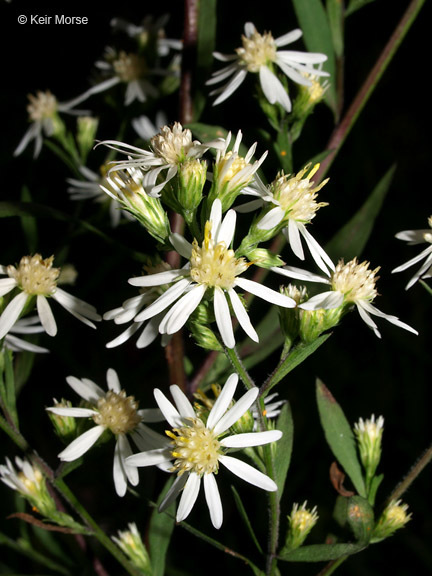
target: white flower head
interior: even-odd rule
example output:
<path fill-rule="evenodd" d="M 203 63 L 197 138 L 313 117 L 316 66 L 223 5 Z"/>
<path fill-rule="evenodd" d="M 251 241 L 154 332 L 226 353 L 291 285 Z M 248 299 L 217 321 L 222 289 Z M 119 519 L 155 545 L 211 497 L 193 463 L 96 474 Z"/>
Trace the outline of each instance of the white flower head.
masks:
<path fill-rule="evenodd" d="M 379 267 L 371 270 L 367 261 L 360 263 L 355 258 L 345 264 L 343 259 L 339 261 L 337 265 L 332 272 L 327 272 L 327 277 L 323 277 L 295 267 L 272 268 L 272 270 L 282 275 L 299 280 L 317 282 L 330 285 L 330 290 L 319 294 L 302 303 L 298 307 L 305 310 L 333 309 L 343 306 L 350 306 L 355 305 L 362 319 L 368 327 L 372 329 L 377 337 L 381 337 L 378 327 L 370 316 L 376 316 L 384 319 L 397 326 L 417 335 L 417 331 L 407 324 L 399 320 L 396 316 L 385 314 L 375 307 L 372 303 L 378 293 L 376 288 L 377 274 Z"/>
<path fill-rule="evenodd" d="M 292 307 L 296 305 L 294 300 L 260 284 L 241 276 L 251 264 L 243 258 L 236 258 L 235 253 L 230 247 L 235 232 L 236 214 L 234 210 L 229 210 L 222 221 L 222 204 L 218 199 L 213 202 L 209 219 L 205 225 L 204 239 L 200 246 L 196 239 L 192 244 L 179 234 L 171 234 L 170 240 L 175 250 L 189 262 L 180 269 L 129 279 L 130 284 L 142 287 L 156 286 L 172 283 L 171 287 L 154 302 L 134 318 L 136 322 L 147 320 L 168 309 L 159 325 L 159 333 L 164 334 L 173 334 L 183 327 L 205 296 L 212 298 L 216 322 L 224 344 L 229 348 L 236 346 L 230 312 L 229 301 L 240 325 L 252 340 L 258 341 L 258 336 L 250 321 L 248 314 L 235 288 L 243 289 L 271 303 L 285 307 Z"/>
<path fill-rule="evenodd" d="M 409 230 L 402 231 L 396 234 L 396 238 L 406 241 L 410 245 L 414 245 L 422 243 L 428 244 L 428 246 L 419 254 L 405 263 L 392 270 L 392 274 L 403 271 L 424 259 L 424 262 L 407 284 L 405 288 L 407 290 L 415 284 L 419 279 L 432 277 L 432 216 L 428 218 L 429 229 Z"/>
<path fill-rule="evenodd" d="M 251 162 L 256 151 L 257 143 L 254 143 L 249 149 L 244 157 L 240 156 L 239 150 L 242 139 L 242 133 L 239 129 L 231 150 L 228 150 L 232 137 L 231 131 L 226 137 L 224 147 L 218 150 L 215 158 L 213 176 L 213 181 L 212 188 L 209 194 L 209 200 L 211 201 L 217 198 L 221 199 L 224 211 L 230 207 L 238 194 L 246 187 L 252 183 L 255 175 L 267 156 L 267 150 L 257 161 Z"/>
<path fill-rule="evenodd" d="M 325 251 L 308 231 L 306 227 L 315 216 L 317 211 L 328 203 L 316 201 L 318 191 L 327 183 L 328 179 L 316 185 L 312 178 L 321 166 L 317 163 L 312 168 L 310 163 L 295 175 L 287 174 L 278 175 L 275 181 L 266 187 L 258 177 L 248 191 L 249 194 L 254 194 L 261 198 L 264 203 L 268 203 L 274 207 L 266 208 L 263 217 L 258 220 L 256 225 L 258 229 L 264 231 L 282 228 L 283 233 L 287 239 L 295 255 L 301 260 L 305 259 L 302 243 L 302 238 L 306 243 L 312 256 L 318 267 L 327 274 L 329 269 L 334 271 L 334 265 Z"/>
<path fill-rule="evenodd" d="M 251 22 L 246 22 L 244 29 L 244 34 L 242 38 L 242 47 L 238 48 L 235 55 L 225 55 L 218 52 L 213 53 L 215 58 L 223 62 L 228 62 L 228 65 L 213 74 L 207 85 L 213 85 L 230 78 L 228 82 L 222 87 L 212 91 L 210 95 L 219 95 L 212 105 L 217 105 L 224 101 L 239 87 L 246 77 L 248 72 L 259 74 L 260 85 L 267 100 L 272 104 L 278 103 L 289 113 L 292 107 L 290 98 L 284 86 L 274 72 L 275 65 L 292 81 L 301 85 L 310 85 L 311 81 L 304 74 L 328 76 L 326 72 L 314 68 L 314 64 L 318 64 L 328 60 L 325 54 L 280 50 L 278 49 L 299 39 L 302 35 L 301 30 L 296 29 L 276 39 L 268 32 L 260 34 Z"/>
<path fill-rule="evenodd" d="M 127 459 L 127 464 L 138 467 L 170 463 L 172 472 L 177 474 L 177 478 L 161 504 L 159 510 L 164 510 L 182 493 L 177 511 L 176 518 L 178 522 L 183 521 L 190 513 L 196 501 L 202 481 L 206 500 L 213 526 L 218 529 L 222 525 L 223 513 L 221 500 L 215 477 L 221 465 L 251 484 L 268 491 L 278 490 L 275 482 L 266 475 L 244 462 L 226 454 L 231 447 L 236 449 L 263 445 L 276 441 L 283 435 L 277 430 L 230 435 L 229 430 L 242 415 L 252 406 L 258 395 L 258 388 L 250 389 L 229 409 L 238 383 L 238 375 L 232 374 L 227 380 L 221 392 L 209 413 L 206 423 L 200 418 L 187 398 L 178 386 L 174 385 L 169 388 L 175 404 L 171 403 L 159 389 L 155 389 L 154 396 L 171 429 L 166 431 L 169 438 L 164 448 L 135 454 Z"/>
<path fill-rule="evenodd" d="M 145 173 L 143 184 L 147 192 L 152 195 L 158 195 L 167 183 L 176 176 L 179 166 L 189 158 L 201 158 L 209 148 L 223 148 L 224 140 L 220 138 L 203 144 L 196 140 L 193 140 L 191 131 L 183 128 L 179 122 L 175 122 L 172 127 L 168 126 L 163 126 L 158 134 L 152 137 L 150 143 L 151 150 L 146 150 L 118 141 L 109 140 L 99 143 L 129 156 L 127 161 L 116 161 L 112 163 L 111 171 L 126 169 L 132 167 L 140 168 Z M 157 184 L 158 175 L 166 170 L 165 179 Z"/>
<path fill-rule="evenodd" d="M 30 142 L 34 140 L 34 153 L 33 157 L 37 158 L 41 152 L 44 136 L 49 137 L 53 136 L 56 131 L 56 127 L 60 121 L 57 113 L 81 114 L 86 115 L 90 112 L 86 110 L 72 110 L 76 105 L 83 101 L 86 97 L 81 96 L 67 102 L 63 103 L 58 102 L 57 98 L 49 91 L 37 91 L 36 95 L 28 94 L 29 103 L 27 109 L 29 116 L 30 125 L 14 152 L 14 156 L 20 155 L 26 148 Z"/>
<path fill-rule="evenodd" d="M 133 396 L 127 396 L 125 391 L 121 387 L 116 370 L 108 369 L 107 374 L 108 391 L 106 392 L 88 378 L 79 379 L 70 375 L 66 380 L 71 388 L 88 403 L 89 407 L 84 408 L 64 407 L 53 406 L 46 409 L 51 412 L 60 416 L 92 419 L 95 425 L 82 434 L 68 445 L 58 456 L 63 461 L 69 462 L 77 459 L 87 452 L 99 439 L 106 430 L 110 431 L 116 438 L 113 472 L 115 488 L 118 495 L 123 496 L 126 492 L 128 482 L 134 486 L 138 484 L 139 479 L 136 470 L 125 465 L 125 460 L 132 452 L 128 437 L 129 435 L 139 449 L 150 449 L 163 445 L 164 438 L 147 427 L 143 422 L 155 422 L 161 419 L 159 410 L 139 410 L 137 402 Z"/>
<path fill-rule="evenodd" d="M 119 209 L 117 198 L 112 198 L 116 194 L 111 189 L 108 177 L 109 167 L 107 164 L 103 164 L 98 173 L 84 166 L 80 166 L 79 170 L 82 175 L 82 179 L 68 178 L 67 181 L 70 185 L 67 190 L 70 196 L 71 200 L 78 201 L 92 200 L 97 203 L 107 203 L 109 206 L 109 211 L 111 226 L 116 227 L 119 223 L 122 215 L 127 218 L 131 219 L 130 215 L 125 211 Z M 111 195 L 106 194 L 104 188 L 110 188 Z"/>
<path fill-rule="evenodd" d="M 0 296 L 4 296 L 17 288 L 18 292 L 7 305 L 0 316 L 0 340 L 4 337 L 13 327 L 32 299 L 36 299 L 36 306 L 39 318 L 46 333 L 51 336 L 55 336 L 57 332 L 57 325 L 49 304 L 50 297 L 56 301 L 70 313 L 88 326 L 95 328 L 93 321 L 98 321 L 102 319 L 93 306 L 71 295 L 57 286 L 61 268 L 53 268 L 53 256 L 45 259 L 39 254 L 22 257 L 18 266 L 0 266 L 0 273 L 8 277 L 0 279 Z"/>

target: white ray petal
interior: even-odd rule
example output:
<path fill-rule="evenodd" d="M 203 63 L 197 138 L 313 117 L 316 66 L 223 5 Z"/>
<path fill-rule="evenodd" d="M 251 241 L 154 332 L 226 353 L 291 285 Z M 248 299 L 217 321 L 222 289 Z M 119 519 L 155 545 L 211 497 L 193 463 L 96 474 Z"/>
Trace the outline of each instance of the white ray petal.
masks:
<path fill-rule="evenodd" d="M 291 219 L 288 222 L 288 239 L 292 250 L 297 257 L 302 260 L 305 258 L 300 236 L 299 229 L 295 220 Z"/>
<path fill-rule="evenodd" d="M 141 452 L 128 457 L 126 460 L 126 466 L 144 467 L 156 465 L 161 464 L 167 462 L 171 460 L 170 452 L 165 448 L 157 448 L 157 449 Z"/>
<path fill-rule="evenodd" d="M 191 403 L 181 389 L 176 385 L 170 386 L 170 391 L 173 398 L 178 411 L 183 418 L 196 418 L 196 415 Z"/>
<path fill-rule="evenodd" d="M 294 308 L 296 304 L 295 300 L 278 292 L 260 284 L 254 281 L 238 277 L 236 279 L 236 285 L 245 290 L 271 303 L 288 308 Z"/>
<path fill-rule="evenodd" d="M 188 478 L 188 474 L 184 474 L 177 477 L 158 508 L 159 512 L 162 512 L 168 508 L 174 502 L 178 495 L 182 490 Z"/>
<path fill-rule="evenodd" d="M 201 480 L 199 476 L 195 472 L 190 473 L 183 490 L 180 500 L 177 512 L 176 517 L 177 522 L 180 522 L 187 518 L 193 507 L 195 503 L 198 496 Z"/>
<path fill-rule="evenodd" d="M 103 398 L 106 394 L 98 385 L 89 379 L 85 378 L 83 379 L 79 379 L 74 376 L 67 376 L 66 380 L 69 386 L 82 398 L 87 401 L 91 403 L 96 404 L 100 398 Z"/>
<path fill-rule="evenodd" d="M 127 488 L 127 480 L 132 486 L 136 486 L 139 482 L 139 474 L 137 468 L 132 466 L 127 466 L 125 461 L 128 456 L 132 455 L 132 451 L 127 437 L 123 434 L 119 434 L 117 440 L 115 448 L 113 470 L 113 474 L 114 482 L 117 494 L 121 497 L 125 495 Z"/>
<path fill-rule="evenodd" d="M 142 322 L 159 314 L 179 298 L 187 289 L 191 282 L 191 280 L 185 278 L 176 282 L 144 310 L 137 315 L 134 320 L 136 322 Z"/>
<path fill-rule="evenodd" d="M 175 428 L 183 425 L 183 420 L 178 410 L 166 397 L 159 389 L 154 389 L 154 396 L 159 408 L 163 414 L 165 418 L 172 428 Z"/>
<path fill-rule="evenodd" d="M 216 435 L 220 435 L 231 427 L 251 406 L 258 396 L 259 391 L 257 387 L 256 387 L 249 390 L 235 403 L 233 407 L 228 410 L 223 417 L 219 419 L 213 430 Z"/>
<path fill-rule="evenodd" d="M 2 339 L 9 331 L 18 319 L 24 308 L 26 304 L 28 296 L 25 292 L 20 292 L 11 300 L 4 310 L 0 317 L 0 339 Z"/>
<path fill-rule="evenodd" d="M 269 211 L 257 224 L 257 228 L 263 230 L 270 230 L 278 225 L 282 220 L 285 214 L 285 212 L 280 206 L 276 206 Z M 251 202 L 248 204 L 254 204 L 254 202 Z M 255 201 L 256 202 L 260 201 Z"/>
<path fill-rule="evenodd" d="M 276 483 L 266 475 L 257 470 L 248 464 L 235 458 L 226 455 L 219 457 L 219 462 L 222 464 L 238 477 L 255 486 L 268 491 L 276 491 L 277 487 Z"/>
<path fill-rule="evenodd" d="M 245 332 L 253 341 L 258 342 L 259 338 L 257 333 L 252 325 L 248 314 L 243 304 L 234 289 L 230 288 L 228 291 L 234 313 L 240 325 Z"/>
<path fill-rule="evenodd" d="M 173 334 L 182 328 L 189 318 L 192 313 L 200 303 L 203 297 L 207 287 L 203 284 L 196 286 L 178 301 L 176 303 L 167 314 L 168 317 L 163 332 L 159 329 L 161 333 Z"/>
<path fill-rule="evenodd" d="M 230 375 L 222 389 L 222 390 L 215 402 L 209 414 L 206 425 L 207 428 L 212 429 L 223 415 L 224 415 L 230 404 L 233 398 L 238 382 L 238 375 L 235 373 Z"/>
<path fill-rule="evenodd" d="M 235 347 L 235 341 L 229 307 L 223 291 L 220 287 L 216 286 L 214 289 L 214 310 L 216 323 L 225 346 L 231 349 Z"/>
<path fill-rule="evenodd" d="M 16 280 L 13 278 L 2 278 L 4 279 L 0 279 L 0 297 L 3 296 L 8 293 L 12 290 L 17 286 Z"/>
<path fill-rule="evenodd" d="M 210 516 L 213 525 L 217 530 L 221 527 L 223 520 L 223 513 L 222 504 L 216 480 L 213 473 L 205 474 L 203 478 L 204 491 L 207 504 L 209 510 Z"/>
<path fill-rule="evenodd" d="M 95 426 L 78 437 L 61 452 L 57 456 L 63 461 L 68 461 L 66 462 L 74 461 L 88 451 L 97 441 L 106 429 L 105 426 Z"/>
<path fill-rule="evenodd" d="M 94 410 L 85 408 L 65 407 L 58 407 L 54 406 L 52 407 L 47 407 L 46 410 L 50 412 L 61 416 L 70 417 L 91 417 L 99 413 Z"/>
<path fill-rule="evenodd" d="M 171 243 L 175 249 L 180 255 L 189 260 L 191 256 L 192 250 L 192 244 L 188 241 L 181 235 L 177 233 L 172 233 L 169 237 Z"/>
<path fill-rule="evenodd" d="M 289 266 L 282 267 L 271 267 L 270 270 L 279 274 L 290 278 L 297 279 L 302 281 L 317 282 L 326 284 L 330 283 L 328 278 L 323 277 L 300 268 Z"/>
<path fill-rule="evenodd" d="M 231 244 L 234 236 L 236 223 L 236 212 L 233 210 L 229 210 L 226 214 L 219 228 L 217 236 L 215 239 L 217 243 L 221 242 L 225 242 L 225 244 L 228 248 Z"/>
<path fill-rule="evenodd" d="M 234 448 L 258 446 L 267 444 L 279 440 L 282 436 L 282 432 L 278 430 L 270 430 L 268 431 L 237 434 L 223 438 L 220 442 L 221 445 L 228 448 Z"/>
<path fill-rule="evenodd" d="M 302 309 L 309 310 L 329 309 L 333 309 L 337 308 L 342 305 L 344 299 L 344 295 L 338 291 L 327 291 L 314 296 L 305 302 L 297 306 Z"/>
<path fill-rule="evenodd" d="M 121 390 L 121 386 L 119 378 L 117 373 L 114 369 L 110 368 L 109 368 L 106 375 L 108 388 L 118 394 Z"/>
<path fill-rule="evenodd" d="M 271 104 L 279 103 L 287 112 L 291 112 L 291 108 L 292 108 L 290 99 L 284 87 L 280 81 L 267 66 L 261 66 L 259 73 L 260 83 L 265 96 Z"/>
<path fill-rule="evenodd" d="M 40 320 L 44 328 L 48 335 L 53 336 L 57 335 L 57 327 L 55 319 L 50 306 L 46 297 L 42 295 L 38 295 L 36 300 L 37 308 Z"/>
<path fill-rule="evenodd" d="M 301 37 L 303 33 L 302 33 L 301 29 L 295 29 L 275 39 L 275 43 L 277 47 L 285 46 L 286 45 L 292 43 Z"/>
<path fill-rule="evenodd" d="M 157 286 L 170 283 L 176 279 L 184 274 L 184 269 L 176 269 L 154 274 L 149 274 L 145 276 L 130 278 L 128 281 L 128 283 L 134 286 L 143 287 L 148 287 Z"/>

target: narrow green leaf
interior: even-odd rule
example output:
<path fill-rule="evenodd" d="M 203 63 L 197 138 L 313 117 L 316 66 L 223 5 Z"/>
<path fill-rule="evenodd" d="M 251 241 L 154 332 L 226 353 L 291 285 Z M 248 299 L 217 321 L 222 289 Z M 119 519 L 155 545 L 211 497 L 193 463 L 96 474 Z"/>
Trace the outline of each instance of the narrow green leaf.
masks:
<path fill-rule="evenodd" d="M 422 280 L 420 280 L 420 284 L 425 288 L 428 293 L 432 295 L 432 289 L 427 283 Z"/>
<path fill-rule="evenodd" d="M 352 14 L 356 11 L 362 8 L 366 5 L 373 2 L 375 0 L 351 0 L 349 3 L 347 8 L 345 12 L 346 17 Z"/>
<path fill-rule="evenodd" d="M 4 379 L 1 388 L 4 395 L 3 399 L 8 415 L 12 420 L 16 428 L 19 429 L 18 419 L 18 415 L 16 407 L 16 397 L 13 364 L 13 355 L 11 351 L 7 349 L 3 350 L 4 370 Z M 0 374 L 0 379 L 3 379 L 3 374 Z"/>
<path fill-rule="evenodd" d="M 266 387 L 267 392 L 280 381 L 290 372 L 305 360 L 309 356 L 315 352 L 329 337 L 332 334 L 326 334 L 319 337 L 314 341 L 309 344 L 300 344 L 291 350 L 287 356 L 281 363 L 272 376 Z"/>
<path fill-rule="evenodd" d="M 231 488 L 237 508 L 250 536 L 258 551 L 262 554 L 263 552 L 261 547 L 256 536 L 251 523 L 247 515 L 247 513 L 242 501 L 237 491 L 233 485 Z"/>
<path fill-rule="evenodd" d="M 151 561 L 152 571 L 152 576 L 164 576 L 165 570 L 166 555 L 170 542 L 175 523 L 175 515 L 168 512 L 173 511 L 175 504 L 174 502 L 167 510 L 166 513 L 160 513 L 156 507 L 151 515 L 149 534 L 149 553 Z M 159 505 L 172 485 L 174 479 L 171 475 L 159 497 L 157 504 Z"/>
<path fill-rule="evenodd" d="M 385 475 L 381 474 L 373 477 L 370 487 L 368 496 L 368 500 L 372 507 L 375 503 L 376 495 L 377 491 L 380 485 L 383 480 L 384 476 Z"/>
<path fill-rule="evenodd" d="M 337 58 L 343 57 L 344 47 L 343 29 L 344 11 L 343 2 L 340 0 L 326 0 L 326 6 L 328 19 L 333 42 L 334 51 Z"/>
<path fill-rule="evenodd" d="M 342 557 L 358 553 L 366 547 L 364 544 L 350 543 L 339 543 L 330 545 L 320 544 L 303 546 L 289 553 L 279 556 L 280 560 L 291 562 L 316 562 L 336 560 Z"/>
<path fill-rule="evenodd" d="M 351 480 L 358 493 L 365 498 L 366 492 L 361 466 L 358 459 L 356 444 L 352 429 L 341 408 L 326 386 L 317 378 L 316 389 L 317 401 L 321 423 L 324 430 L 326 439 L 335 457 Z"/>
<path fill-rule="evenodd" d="M 285 403 L 282 409 L 277 420 L 276 429 L 283 431 L 283 437 L 276 443 L 276 455 L 274 459 L 275 481 L 278 487 L 279 500 L 281 499 L 283 492 L 287 475 L 289 468 L 291 459 L 293 444 L 294 427 L 291 409 L 289 403 Z"/>
<path fill-rule="evenodd" d="M 326 93 L 325 97 L 328 104 L 333 111 L 337 110 L 336 101 L 336 67 L 332 36 L 327 16 L 321 0 L 293 0 L 293 4 L 300 27 L 302 29 L 304 41 L 308 51 L 323 53 L 327 55 L 327 60 L 323 65 L 323 69 L 330 74 L 330 86 Z"/>
<path fill-rule="evenodd" d="M 361 254 L 372 232 L 375 220 L 379 213 L 391 184 L 397 166 L 393 165 L 379 182 L 363 205 L 354 215 L 335 235 L 325 247 L 327 252 L 335 262 L 342 257 L 348 261 Z"/>

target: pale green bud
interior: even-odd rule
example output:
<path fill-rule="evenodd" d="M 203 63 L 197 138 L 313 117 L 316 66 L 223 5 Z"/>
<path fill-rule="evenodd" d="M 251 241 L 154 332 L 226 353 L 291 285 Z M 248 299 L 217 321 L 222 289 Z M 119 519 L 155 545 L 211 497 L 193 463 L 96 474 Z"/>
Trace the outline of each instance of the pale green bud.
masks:
<path fill-rule="evenodd" d="M 135 216 L 138 221 L 143 225 L 152 236 L 161 242 L 164 243 L 170 234 L 170 228 L 168 216 L 162 205 L 161 201 L 157 198 L 152 197 L 147 194 L 142 187 L 135 187 L 131 186 L 123 190 L 124 207 Z"/>
<path fill-rule="evenodd" d="M 56 414 L 50 411 L 46 411 L 57 435 L 67 444 L 77 436 L 77 422 L 75 418 L 70 416 L 64 416 Z M 54 408 L 72 408 L 72 402 L 63 399 L 58 403 L 54 398 Z"/>
<path fill-rule="evenodd" d="M 300 315 L 300 321 L 299 334 L 303 342 L 308 343 L 312 342 L 318 338 L 322 333 L 337 325 L 346 311 L 346 307 L 342 306 L 333 309 L 301 310 Z"/>
<path fill-rule="evenodd" d="M 279 307 L 279 313 L 280 325 L 285 338 L 285 347 L 289 350 L 299 334 L 300 324 L 300 317 L 303 311 L 297 307 L 293 308 L 287 308 Z M 294 299 L 298 305 L 307 300 L 307 292 L 306 287 L 299 288 L 292 284 L 288 284 L 288 286 L 281 286 L 280 291 L 281 293 Z"/>
<path fill-rule="evenodd" d="M 178 171 L 177 199 L 179 204 L 182 208 L 182 213 L 188 223 L 194 216 L 197 208 L 202 200 L 203 190 L 206 180 L 207 166 L 206 162 L 195 158 L 191 158 L 181 164 Z"/>
<path fill-rule="evenodd" d="M 239 420 L 237 420 L 231 428 L 236 434 L 249 433 L 253 431 L 255 427 L 255 419 L 251 410 L 247 410 Z"/>
<path fill-rule="evenodd" d="M 403 527 L 411 518 L 411 514 L 407 514 L 408 505 L 401 502 L 401 500 L 392 500 L 382 513 L 373 531 L 371 542 L 374 543 L 378 542 L 391 536 L 399 529 Z"/>
<path fill-rule="evenodd" d="M 357 440 L 361 461 L 366 472 L 366 479 L 368 486 L 375 473 L 381 458 L 382 437 L 383 433 L 384 419 L 381 415 L 376 421 L 373 414 L 371 418 L 364 421 L 360 417 L 359 422 L 354 425 L 354 432 Z"/>
<path fill-rule="evenodd" d="M 118 537 L 112 536 L 114 542 L 123 552 L 128 558 L 134 566 L 145 574 L 150 575 L 152 571 L 149 556 L 135 523 L 128 523 L 128 530 L 122 531 L 118 531 Z"/>
<path fill-rule="evenodd" d="M 94 146 L 96 133 L 98 128 L 99 120 L 96 118 L 88 116 L 81 116 L 77 118 L 77 131 L 76 138 L 81 156 L 84 160 L 85 159 Z"/>
<path fill-rule="evenodd" d="M 311 510 L 306 509 L 307 503 L 306 500 L 300 508 L 296 502 L 293 506 L 292 511 L 290 516 L 288 516 L 289 527 L 283 552 L 288 552 L 299 548 L 303 543 L 310 532 L 317 522 L 318 520 L 317 508 L 315 507 Z"/>
<path fill-rule="evenodd" d="M 267 268 L 283 266 L 285 263 L 279 256 L 270 252 L 269 250 L 261 248 L 255 248 L 243 253 L 242 255 L 247 257 L 249 261 L 258 266 L 265 268 Z"/>

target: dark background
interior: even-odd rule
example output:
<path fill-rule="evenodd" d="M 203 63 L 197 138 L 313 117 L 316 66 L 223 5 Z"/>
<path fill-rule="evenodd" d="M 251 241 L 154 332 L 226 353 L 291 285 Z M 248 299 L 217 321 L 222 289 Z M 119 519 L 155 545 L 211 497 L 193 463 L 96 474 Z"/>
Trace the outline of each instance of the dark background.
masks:
<path fill-rule="evenodd" d="M 331 180 L 319 197 L 331 204 L 317 216 L 313 232 L 322 244 L 354 213 L 393 162 L 398 165 L 392 186 L 362 257 L 381 268 L 376 305 L 385 312 L 393 313 L 419 330 L 419 338 L 378 320 L 383 340 L 377 340 L 354 313 L 345 319 L 326 344 L 279 388 L 281 395 L 291 401 L 296 429 L 292 466 L 284 497 L 284 512 L 288 515 L 293 501 L 317 504 L 322 518 L 309 542 L 321 541 L 331 521 L 328 505 L 334 496 L 327 474 L 332 458 L 321 433 L 314 395 L 314 381 L 318 375 L 329 387 L 352 423 L 373 413 L 385 416 L 384 449 L 381 470 L 386 475 L 377 500 L 382 502 L 430 442 L 431 430 L 427 397 L 430 378 L 430 298 L 419 284 L 407 292 L 403 291 L 411 271 L 393 276 L 391 270 L 418 252 L 393 238 L 399 230 L 425 228 L 430 211 L 430 95 L 426 55 L 431 3 L 426 3 L 336 160 L 329 174 Z M 138 23 L 145 14 L 173 14 L 167 26 L 167 37 L 180 38 L 183 18 L 181 2 L 138 3 L 126 0 L 116 6 L 98 2 L 51 3 L 14 1 L 0 4 L 0 37 L 2 60 L 0 170 L 2 177 L 0 199 L 18 200 L 23 184 L 39 202 L 65 211 L 74 210 L 65 193 L 66 170 L 46 148 L 36 163 L 32 162 L 32 146 L 17 160 L 11 156 L 27 127 L 26 93 L 49 89 L 63 102 L 87 89 L 94 64 L 110 41 L 110 19 L 117 15 Z M 68 374 L 93 378 L 103 387 L 106 368 L 115 366 L 123 384 L 147 406 L 154 386 L 166 386 L 166 375 L 158 369 L 165 357 L 156 343 L 147 351 L 137 351 L 132 343 L 107 352 L 103 344 L 117 334 L 111 325 L 103 325 L 95 334 L 57 307 L 59 337 L 51 340 L 45 335 L 40 342 L 53 350 L 49 356 L 36 359 L 33 379 L 25 386 L 19 399 L 23 432 L 53 467 L 60 446 L 39 406 L 52 405 L 52 397 L 71 397 L 64 380 Z M 351 576 L 387 574 L 394 559 L 391 572 L 397 576 L 432 573 L 430 471 L 428 467 L 404 497 L 414 517 L 403 532 L 347 561 L 338 571 Z M 131 295 L 125 279 L 139 272 L 137 264 L 116 247 L 88 237 L 75 238 L 67 256 L 79 269 L 79 280 L 72 292 L 96 305 L 103 313 Z M 408 2 L 377 0 L 349 18 L 346 25 L 346 104 L 351 101 L 407 6 Z M 134 519 L 144 533 L 148 511 L 137 499 L 126 495 L 120 507 L 111 485 L 112 443 L 101 448 L 99 459 L 90 451 L 84 466 L 69 477 L 69 483 L 111 534 Z M 276 38 L 297 26 L 290 2 L 267 1 L 244 4 L 218 0 L 218 50 L 229 53 L 239 44 L 245 20 L 254 22 L 260 32 L 270 29 Z M 222 555 L 177 527 L 166 574 L 184 574 L 193 555 L 200 564 L 193 573 L 248 573 L 238 560 Z M 224 106 L 204 109 L 203 121 L 247 133 L 264 120 L 245 83 Z M 297 167 L 325 146 L 332 128 L 332 117 L 325 105 L 320 107 L 309 121 L 297 153 Z M 226 518 L 219 534 L 208 533 L 247 555 L 250 543 L 239 541 L 240 522 L 225 475 L 220 474 Z M 10 218 L 0 222 L 1 264 L 16 262 L 28 250 L 17 219 Z M 89 17 L 87 26 L 18 25 L 17 15 L 34 13 L 61 14 Z M 40 251 L 46 256 L 67 244 L 68 230 L 58 222 L 44 221 L 40 226 Z M 265 497 L 237 480 L 233 483 L 252 507 L 259 537 L 265 539 Z M 158 474 L 142 474 L 139 489 L 145 497 L 156 498 L 161 482 Z M 149 247 L 147 237 L 135 229 L 120 238 L 143 252 Z M 203 500 L 193 511 L 189 522 L 204 529 L 208 522 Z M 1 531 L 19 534 L 18 521 L 3 518 L 15 509 L 12 503 L 0 519 Z M 318 567 L 281 565 L 281 573 L 317 574 Z M 109 118 L 101 118 L 102 138 L 111 138 Z M 14 558 L 22 573 L 36 573 L 30 563 Z M 272 368 L 260 366 L 253 374 L 258 380 Z M 68 554 L 78 554 L 67 539 L 61 542 Z M 96 493 L 87 486 L 89 469 L 93 483 L 102 489 Z M 117 566 L 104 559 L 111 574 L 119 573 Z M 5 452 L 11 457 L 16 451 L 7 440 Z M 11 496 L 7 489 L 0 485 L 1 499 Z M 175 109 L 175 99 L 166 101 Z"/>

